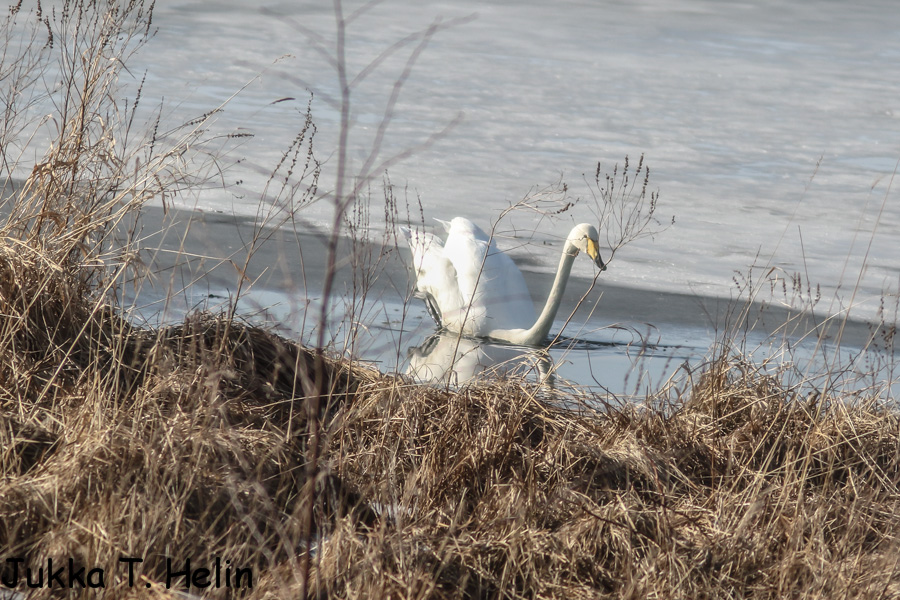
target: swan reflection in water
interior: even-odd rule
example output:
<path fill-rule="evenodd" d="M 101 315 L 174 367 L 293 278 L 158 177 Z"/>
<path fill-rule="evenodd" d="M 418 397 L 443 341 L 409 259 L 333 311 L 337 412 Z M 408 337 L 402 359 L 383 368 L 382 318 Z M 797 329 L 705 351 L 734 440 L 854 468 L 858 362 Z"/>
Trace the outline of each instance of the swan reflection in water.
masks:
<path fill-rule="evenodd" d="M 545 351 L 527 347 L 492 343 L 486 340 L 472 338 L 448 331 L 440 331 L 431 335 L 419 346 L 410 348 L 407 352 L 408 366 L 405 373 L 419 383 L 448 383 L 452 385 L 460 385 L 480 377 L 533 374 L 541 382 L 553 383 L 552 362 Z"/>

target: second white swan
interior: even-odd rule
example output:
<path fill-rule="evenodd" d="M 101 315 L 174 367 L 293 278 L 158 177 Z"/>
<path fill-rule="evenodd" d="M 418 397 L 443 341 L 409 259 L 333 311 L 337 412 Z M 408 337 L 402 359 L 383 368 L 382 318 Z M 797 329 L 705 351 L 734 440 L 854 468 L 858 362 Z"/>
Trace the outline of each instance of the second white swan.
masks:
<path fill-rule="evenodd" d="M 448 223 L 443 222 L 448 234 L 444 242 L 434 234 L 402 230 L 412 251 L 417 295 L 424 298 L 429 311 L 439 325 L 447 330 L 480 337 L 488 337 L 525 345 L 539 345 L 547 336 L 561 302 L 574 258 L 584 251 L 602 271 L 607 268 L 599 253 L 599 236 L 595 227 L 587 223 L 576 225 L 570 232 L 565 243 L 554 283 L 541 313 L 536 319 L 533 303 L 521 272 L 509 256 L 500 251 L 484 232 L 468 218 L 457 217 Z"/>

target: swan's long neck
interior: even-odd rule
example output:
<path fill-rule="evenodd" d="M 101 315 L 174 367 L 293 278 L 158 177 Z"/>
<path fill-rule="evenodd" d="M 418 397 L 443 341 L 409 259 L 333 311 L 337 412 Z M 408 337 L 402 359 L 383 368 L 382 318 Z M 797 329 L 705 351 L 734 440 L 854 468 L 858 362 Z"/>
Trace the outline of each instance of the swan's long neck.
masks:
<path fill-rule="evenodd" d="M 578 251 L 567 241 L 561 256 L 558 268 L 553 285 L 540 315 L 533 326 L 528 331 L 528 338 L 534 340 L 530 343 L 536 344 L 544 340 L 548 334 L 556 316 L 563 297 L 574 259 Z"/>
<path fill-rule="evenodd" d="M 538 345 L 547 337 L 557 313 L 563 297 L 574 259 L 579 251 L 567 241 L 561 256 L 554 282 L 548 297 L 541 313 L 532 327 L 528 329 L 512 330 L 506 330 L 491 332 L 491 336 L 517 343 L 527 345 Z"/>

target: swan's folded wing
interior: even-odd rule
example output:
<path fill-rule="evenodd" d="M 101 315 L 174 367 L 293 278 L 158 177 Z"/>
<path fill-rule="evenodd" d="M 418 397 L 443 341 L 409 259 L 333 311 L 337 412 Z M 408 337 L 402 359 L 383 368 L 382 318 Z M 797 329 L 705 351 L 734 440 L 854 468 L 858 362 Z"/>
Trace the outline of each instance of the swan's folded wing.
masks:
<path fill-rule="evenodd" d="M 492 246 L 488 252 L 478 289 L 477 295 L 485 306 L 489 321 L 488 326 L 490 330 L 503 329 L 529 328 L 533 325 L 536 318 L 533 302 L 523 275 L 510 256 Z"/>
<path fill-rule="evenodd" d="M 413 255 L 413 264 L 416 277 L 416 294 L 425 299 L 427 310 L 439 326 L 449 326 L 448 319 L 459 313 L 462 302 L 457 281 L 457 276 L 454 266 L 447 258 L 442 240 L 432 233 L 404 230 L 405 234 Z"/>
<path fill-rule="evenodd" d="M 455 269 L 459 292 L 464 306 L 471 304 L 463 331 L 476 335 L 488 335 L 495 329 L 529 328 L 534 323 L 535 317 L 533 304 L 522 274 L 509 256 L 498 250 L 495 244 L 488 242 L 488 236 L 468 219 L 456 218 L 452 222 L 444 249 L 444 253 Z"/>
<path fill-rule="evenodd" d="M 444 254 L 451 263 L 455 273 L 463 314 L 458 315 L 459 323 L 458 329 L 470 334 L 481 335 L 481 325 L 485 316 L 485 309 L 480 297 L 480 293 L 476 296 L 476 286 L 479 282 L 482 265 L 488 250 L 488 242 L 476 238 L 475 231 L 480 231 L 468 219 L 454 218 L 444 248 Z M 461 325 L 464 317 L 467 326 Z M 464 314 L 468 306 L 468 314 Z"/>

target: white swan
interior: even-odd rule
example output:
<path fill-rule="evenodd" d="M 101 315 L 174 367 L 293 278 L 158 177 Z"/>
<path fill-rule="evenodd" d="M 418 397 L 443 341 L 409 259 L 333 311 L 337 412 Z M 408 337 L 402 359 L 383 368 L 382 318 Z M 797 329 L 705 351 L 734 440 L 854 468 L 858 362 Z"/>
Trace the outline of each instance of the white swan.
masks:
<path fill-rule="evenodd" d="M 596 228 L 589 224 L 579 224 L 572 229 L 565 243 L 554 283 L 540 316 L 535 320 L 534 306 L 522 274 L 509 256 L 501 252 L 483 231 L 468 219 L 457 217 L 448 223 L 442 222 L 447 230 L 447 239 L 443 242 L 436 235 L 402 229 L 413 254 L 417 296 L 424 298 L 429 311 L 441 328 L 469 335 L 494 338 L 524 345 L 538 345 L 546 338 L 561 302 L 574 258 L 580 252 L 585 252 L 601 270 L 607 269 L 599 253 L 599 238 Z"/>

